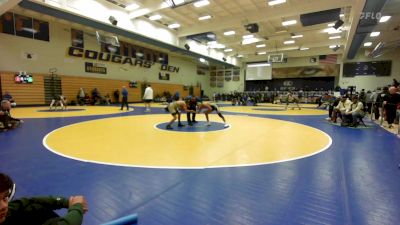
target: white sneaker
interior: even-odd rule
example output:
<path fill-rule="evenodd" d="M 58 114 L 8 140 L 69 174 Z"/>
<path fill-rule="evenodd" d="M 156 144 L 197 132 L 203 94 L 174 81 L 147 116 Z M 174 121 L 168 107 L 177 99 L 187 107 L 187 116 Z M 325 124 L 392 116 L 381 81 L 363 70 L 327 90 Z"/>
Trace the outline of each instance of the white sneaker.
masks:
<path fill-rule="evenodd" d="M 229 124 L 224 124 L 224 128 L 225 128 L 229 127 Z"/>
<path fill-rule="evenodd" d="M 207 126 L 211 126 L 211 123 L 209 122 L 207 122 Z"/>

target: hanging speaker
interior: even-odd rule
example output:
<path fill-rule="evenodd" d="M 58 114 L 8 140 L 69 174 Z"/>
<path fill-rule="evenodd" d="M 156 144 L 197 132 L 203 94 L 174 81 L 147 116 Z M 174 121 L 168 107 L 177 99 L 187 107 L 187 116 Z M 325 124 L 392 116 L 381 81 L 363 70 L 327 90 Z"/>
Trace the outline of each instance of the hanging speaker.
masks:
<path fill-rule="evenodd" d="M 340 49 L 340 46 L 337 46 L 332 49 L 332 50 L 336 52 L 336 51 Z"/>
<path fill-rule="evenodd" d="M 111 16 L 110 15 L 109 20 L 112 24 L 112 25 L 116 26 L 118 22 L 115 18 L 116 17 Z"/>
<path fill-rule="evenodd" d="M 227 59 L 224 57 L 222 58 L 224 62 L 225 60 L 225 63 Z"/>
<path fill-rule="evenodd" d="M 340 28 L 344 23 L 344 21 L 340 20 L 338 20 L 333 27 L 336 29 Z"/>
<path fill-rule="evenodd" d="M 190 50 L 190 46 L 187 44 L 184 45 L 184 46 L 186 50 Z"/>

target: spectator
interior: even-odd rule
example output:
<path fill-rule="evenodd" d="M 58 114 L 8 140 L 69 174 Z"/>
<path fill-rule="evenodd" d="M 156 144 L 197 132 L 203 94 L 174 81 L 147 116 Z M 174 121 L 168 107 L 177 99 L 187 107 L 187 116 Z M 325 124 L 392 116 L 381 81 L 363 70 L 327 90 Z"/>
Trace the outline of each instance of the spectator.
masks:
<path fill-rule="evenodd" d="M 396 79 L 393 79 L 392 86 L 396 88 L 398 88 L 398 87 L 400 84 Z"/>
<path fill-rule="evenodd" d="M 101 100 L 100 94 L 97 88 L 95 88 L 93 89 L 91 94 L 92 94 L 93 105 L 100 104 Z"/>
<path fill-rule="evenodd" d="M 383 99 L 383 106 L 385 110 L 386 114 L 386 118 L 390 129 L 391 128 L 394 126 L 392 125 L 396 117 L 396 113 L 397 107 L 400 102 L 400 96 L 397 92 L 397 88 L 393 86 L 389 88 L 389 95 L 384 96 Z"/>
<path fill-rule="evenodd" d="M 150 109 L 151 105 L 150 105 L 153 100 L 153 89 L 152 89 L 150 84 L 148 84 L 144 92 L 143 98 L 145 105 L 146 109 L 145 112 L 150 112 Z"/>
<path fill-rule="evenodd" d="M 129 111 L 128 98 L 128 91 L 126 87 L 124 85 L 122 88 L 122 96 L 121 109 L 119 110 L 123 110 L 124 106 L 126 106 L 126 110 Z"/>
<path fill-rule="evenodd" d="M 103 97 L 104 104 L 109 105 L 111 104 L 111 98 L 109 94 L 107 93 L 104 97 L 104 99 Z"/>
<path fill-rule="evenodd" d="M 350 107 L 352 103 L 346 96 L 342 96 L 340 99 L 340 101 L 337 106 L 334 107 L 333 110 L 331 118 L 331 122 L 336 123 L 337 121 L 337 117 L 343 118 L 342 116 L 346 114 L 344 113 L 348 110 L 350 110 Z"/>
<path fill-rule="evenodd" d="M 53 197 L 53 196 L 29 198 L 23 198 L 12 201 L 13 194 L 15 191 L 15 185 L 10 177 L 6 174 L 0 173 L 0 224 L 5 225 L 18 224 L 46 224 L 69 225 L 78 225 L 82 224 L 83 214 L 87 212 L 87 202 L 83 196 L 72 196 L 68 199 L 61 197 Z M 62 208 L 68 208 L 67 216 L 61 217 L 52 210 L 61 209 Z"/>
<path fill-rule="evenodd" d="M 370 97 L 371 100 L 373 104 L 372 107 L 373 107 L 372 112 L 373 112 L 375 116 L 375 120 L 378 120 L 379 116 L 379 109 L 380 105 L 377 101 L 378 97 L 381 93 L 381 89 L 379 86 L 377 89 L 373 91 Z"/>
<path fill-rule="evenodd" d="M 79 99 L 77 99 L 78 101 L 78 105 L 85 105 L 85 93 L 83 89 L 84 88 L 80 88 L 80 90 L 79 90 L 77 98 Z"/>
<path fill-rule="evenodd" d="M 6 90 L 4 96 L 3 94 L 3 99 L 1 100 L 7 100 L 11 103 L 11 107 L 16 107 L 16 103 L 13 98 L 11 94 L 7 91 Z"/>
<path fill-rule="evenodd" d="M 390 95 L 389 91 L 389 87 L 385 86 L 384 88 L 383 86 L 383 91 L 377 95 L 376 105 L 378 106 L 377 114 L 376 112 L 375 117 L 377 119 L 380 119 L 380 121 L 383 121 L 384 117 L 383 103 L 384 99 L 388 97 L 388 95 Z"/>
<path fill-rule="evenodd" d="M 2 123 L 3 127 L 2 129 L 4 130 L 11 129 L 18 127 L 20 124 L 21 123 L 24 121 L 16 118 L 13 118 L 10 113 L 11 107 L 11 103 L 7 100 L 3 100 L 1 101 L 0 112 L 0 122 Z"/>
<path fill-rule="evenodd" d="M 369 89 L 366 94 L 366 101 L 365 99 L 366 105 L 366 109 L 365 111 L 369 113 L 372 113 L 372 103 L 373 103 L 371 98 L 372 94 L 372 93 Z"/>
<path fill-rule="evenodd" d="M 90 97 L 88 93 L 85 93 L 85 98 L 84 99 L 85 105 L 90 105 L 91 101 Z"/>
<path fill-rule="evenodd" d="M 118 89 L 116 89 L 113 93 L 114 98 L 115 102 L 115 103 L 119 103 L 119 101 L 120 93 Z"/>
<path fill-rule="evenodd" d="M 361 119 L 365 116 L 365 114 L 363 110 L 363 103 L 359 101 L 358 96 L 353 96 L 352 101 L 352 103 L 349 110 L 346 110 L 345 115 L 345 122 L 346 122 L 351 125 L 349 126 L 357 127 L 358 125 L 358 120 Z"/>

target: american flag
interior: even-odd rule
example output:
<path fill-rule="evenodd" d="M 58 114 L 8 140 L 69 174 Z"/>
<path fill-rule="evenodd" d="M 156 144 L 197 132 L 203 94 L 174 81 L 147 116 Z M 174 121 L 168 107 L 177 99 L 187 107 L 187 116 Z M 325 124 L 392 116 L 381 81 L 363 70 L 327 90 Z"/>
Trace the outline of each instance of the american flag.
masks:
<path fill-rule="evenodd" d="M 322 64 L 336 64 L 337 62 L 337 55 L 333 54 L 329 54 L 331 55 L 320 55 L 319 58 L 319 63 Z"/>

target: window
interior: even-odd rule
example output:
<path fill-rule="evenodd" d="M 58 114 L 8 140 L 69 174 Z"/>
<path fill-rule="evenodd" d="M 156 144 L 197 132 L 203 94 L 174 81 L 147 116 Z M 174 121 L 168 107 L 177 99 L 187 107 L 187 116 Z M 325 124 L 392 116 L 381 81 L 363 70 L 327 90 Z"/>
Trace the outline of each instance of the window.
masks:
<path fill-rule="evenodd" d="M 71 29 L 71 44 L 73 47 L 84 48 L 84 34 L 82 30 Z"/>
<path fill-rule="evenodd" d="M 33 38 L 33 34 L 37 31 L 33 29 L 32 18 L 16 14 L 15 15 L 15 25 L 16 35 L 18 36 L 30 38 Z"/>
<path fill-rule="evenodd" d="M 13 35 L 15 34 L 14 23 L 14 17 L 13 13 L 7 12 L 1 16 L 0 19 L 0 32 Z"/>
<path fill-rule="evenodd" d="M 48 22 L 41 21 L 39 20 L 33 19 L 33 28 L 35 32 L 34 33 L 34 39 L 39 40 L 45 41 L 49 41 L 49 26 Z"/>

